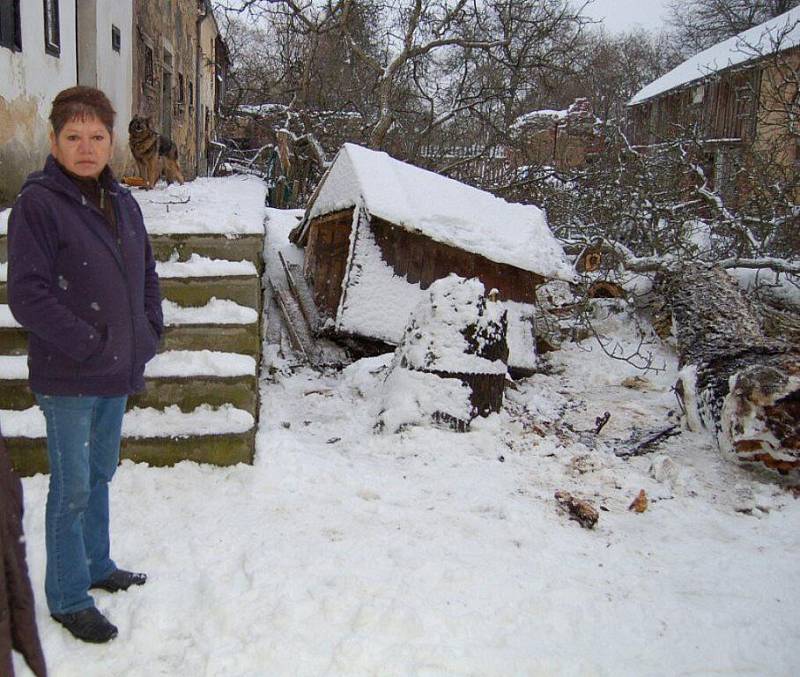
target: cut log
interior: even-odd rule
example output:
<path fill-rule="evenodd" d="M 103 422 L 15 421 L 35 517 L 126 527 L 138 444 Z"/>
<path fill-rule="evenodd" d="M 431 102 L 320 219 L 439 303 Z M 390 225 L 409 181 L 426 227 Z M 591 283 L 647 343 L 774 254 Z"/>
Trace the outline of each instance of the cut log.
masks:
<path fill-rule="evenodd" d="M 738 288 L 734 280 L 722 269 L 688 265 L 668 276 L 665 286 L 672 308 L 678 344 L 681 372 L 676 389 L 691 427 L 704 426 L 714 432 L 721 449 L 744 463 L 765 466 L 783 475 L 800 472 L 800 350 L 797 345 L 767 336 L 757 310 Z"/>
<path fill-rule="evenodd" d="M 571 519 L 576 521 L 583 527 L 589 529 L 593 529 L 599 518 L 599 513 L 588 501 L 574 497 L 573 495 L 565 491 L 556 491 L 554 497 L 561 509 L 568 513 Z"/>
<path fill-rule="evenodd" d="M 483 284 L 476 278 L 468 280 L 452 275 L 430 285 L 428 297 L 412 313 L 385 383 L 385 387 L 420 388 L 419 393 L 409 393 L 405 399 L 424 409 L 421 414 L 433 420 L 445 423 L 457 431 L 466 431 L 475 416 L 485 416 L 501 410 L 507 370 L 508 349 L 506 339 L 507 322 L 506 311 L 485 297 Z M 384 398 L 395 403 L 386 407 L 380 414 L 379 427 L 397 430 L 395 410 L 399 398 L 395 394 Z"/>

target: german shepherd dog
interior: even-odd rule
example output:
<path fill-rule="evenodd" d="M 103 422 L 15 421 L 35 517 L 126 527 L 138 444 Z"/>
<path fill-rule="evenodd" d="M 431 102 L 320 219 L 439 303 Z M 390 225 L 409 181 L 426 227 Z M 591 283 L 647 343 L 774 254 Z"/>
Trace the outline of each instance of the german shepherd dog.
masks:
<path fill-rule="evenodd" d="M 153 188 L 162 174 L 169 185 L 175 180 L 180 184 L 184 184 L 184 178 L 178 163 L 178 152 L 176 144 L 170 139 L 157 133 L 152 127 L 152 117 L 135 115 L 129 125 L 129 143 L 132 154 L 136 162 L 139 174 L 145 183 L 144 189 Z"/>

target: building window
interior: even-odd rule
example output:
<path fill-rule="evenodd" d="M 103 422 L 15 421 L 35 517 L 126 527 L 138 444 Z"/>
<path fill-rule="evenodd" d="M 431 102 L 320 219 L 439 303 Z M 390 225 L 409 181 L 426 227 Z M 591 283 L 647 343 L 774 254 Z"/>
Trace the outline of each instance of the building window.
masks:
<path fill-rule="evenodd" d="M 183 115 L 185 108 L 185 92 L 184 75 L 179 72 L 177 76 L 177 87 L 176 96 L 174 104 L 174 114 L 177 116 Z"/>
<path fill-rule="evenodd" d="M 154 55 L 153 50 L 149 45 L 143 45 L 144 61 L 144 76 L 143 80 L 145 84 L 154 85 L 155 83 Z"/>
<path fill-rule="evenodd" d="M 60 40 L 59 17 L 59 9 L 58 0 L 43 0 L 44 4 L 44 23 L 45 45 L 45 51 L 49 54 L 56 57 L 60 56 Z"/>
<path fill-rule="evenodd" d="M 111 39 L 112 49 L 117 52 L 121 52 L 121 32 L 118 26 L 112 25 L 111 32 Z"/>
<path fill-rule="evenodd" d="M 194 86 L 193 82 L 189 81 L 188 84 L 188 102 L 190 110 L 194 107 Z"/>
<path fill-rule="evenodd" d="M 19 51 L 22 49 L 20 25 L 20 0 L 0 0 L 0 46 L 8 48 L 14 51 Z"/>

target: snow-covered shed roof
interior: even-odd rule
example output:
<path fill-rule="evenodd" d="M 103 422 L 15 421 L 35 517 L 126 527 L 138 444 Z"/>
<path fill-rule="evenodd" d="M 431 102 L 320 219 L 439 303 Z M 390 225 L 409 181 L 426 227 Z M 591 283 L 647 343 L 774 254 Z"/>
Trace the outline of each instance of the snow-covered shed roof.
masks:
<path fill-rule="evenodd" d="M 665 92 L 705 78 L 714 73 L 761 58 L 768 55 L 800 45 L 800 7 L 788 11 L 781 15 L 715 45 L 699 53 L 685 61 L 672 70 L 643 88 L 628 102 L 629 106 L 636 105 Z"/>
<path fill-rule="evenodd" d="M 340 150 L 308 208 L 305 220 L 306 229 L 314 217 L 350 208 L 362 203 L 369 213 L 391 223 L 425 235 L 433 240 L 550 278 L 573 280 L 574 273 L 561 247 L 549 229 L 544 211 L 534 206 L 510 203 L 489 193 L 435 173 L 395 159 L 384 153 L 346 142 Z"/>

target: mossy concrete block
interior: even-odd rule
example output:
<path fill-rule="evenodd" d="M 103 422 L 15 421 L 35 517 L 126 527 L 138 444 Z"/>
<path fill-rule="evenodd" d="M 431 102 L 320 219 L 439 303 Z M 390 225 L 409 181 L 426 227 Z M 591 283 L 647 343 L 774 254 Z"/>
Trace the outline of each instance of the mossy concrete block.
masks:
<path fill-rule="evenodd" d="M 254 323 L 246 325 L 176 325 L 166 327 L 159 352 L 170 350 L 208 350 L 246 354 L 256 357 L 260 354 L 260 346 L 259 323 Z M 27 332 L 20 328 L 0 328 L 0 355 L 25 355 L 27 351 Z"/>
<path fill-rule="evenodd" d="M 151 235 L 150 239 L 156 261 L 169 261 L 177 251 L 179 261 L 187 261 L 193 253 L 209 258 L 230 260 L 235 261 L 246 260 L 254 263 L 259 271 L 263 271 L 263 252 L 264 236 L 255 234 L 228 237 L 220 234 L 198 234 L 194 235 Z"/>
<path fill-rule="evenodd" d="M 7 282 L 0 282 L 0 304 L 8 304 Z"/>
<path fill-rule="evenodd" d="M 7 262 L 7 235 L 0 235 L 0 262 Z"/>
<path fill-rule="evenodd" d="M 255 430 L 239 434 L 198 436 L 182 438 L 148 438 L 144 439 L 124 438 L 121 447 L 121 458 L 149 464 L 155 466 L 171 466 L 185 460 L 224 466 L 253 462 L 255 447 Z M 5 439 L 13 467 L 20 476 L 27 476 L 49 472 L 49 466 L 45 439 L 13 438 Z"/>
<path fill-rule="evenodd" d="M 257 412 L 258 384 L 255 376 L 223 378 L 198 376 L 189 378 L 169 378 L 147 379 L 145 391 L 129 397 L 128 408 L 137 407 L 143 408 L 150 407 L 162 409 L 176 404 L 184 412 L 190 412 L 199 406 L 206 404 L 217 407 L 229 403 L 240 409 L 245 410 L 255 416 Z"/>
<path fill-rule="evenodd" d="M 12 466 L 19 475 L 28 477 L 40 473 L 49 473 L 49 465 L 45 438 L 34 438 L 6 437 L 5 442 L 10 458 Z"/>
<path fill-rule="evenodd" d="M 29 408 L 35 404 L 35 399 L 29 388 L 27 379 L 22 380 L 14 379 L 4 379 L 0 381 L 0 409 L 21 410 Z"/>
<path fill-rule="evenodd" d="M 127 438 L 123 441 L 121 453 L 122 458 L 157 466 L 171 466 L 186 460 L 221 466 L 227 466 L 243 463 L 252 464 L 255 448 L 255 430 L 244 433 L 221 435 L 197 436 L 182 438 L 151 438 L 141 439 Z"/>
<path fill-rule="evenodd" d="M 253 323 L 249 325 L 180 325 L 167 327 L 160 348 L 160 352 L 167 350 L 211 350 L 247 354 L 257 358 L 260 353 L 259 323 Z"/>
<path fill-rule="evenodd" d="M 0 355 L 23 355 L 27 353 L 27 333 L 23 328 L 4 327 L 0 329 Z"/>
<path fill-rule="evenodd" d="M 196 307 L 206 305 L 214 296 L 218 299 L 228 299 L 245 306 L 259 310 L 261 305 L 261 291 L 260 278 L 255 276 L 195 278 L 161 279 L 160 284 L 162 296 L 182 306 L 192 306 Z"/>
<path fill-rule="evenodd" d="M 254 415 L 257 413 L 258 393 L 258 384 L 255 376 L 245 376 L 226 378 L 208 377 L 147 379 L 145 391 L 129 397 L 127 409 L 152 407 L 160 410 L 176 404 L 183 412 L 190 412 L 202 404 L 207 404 L 217 407 L 229 403 Z M 0 384 L 0 409 L 13 410 L 24 410 L 36 405 L 33 393 L 29 389 L 27 380 L 2 380 Z"/>

